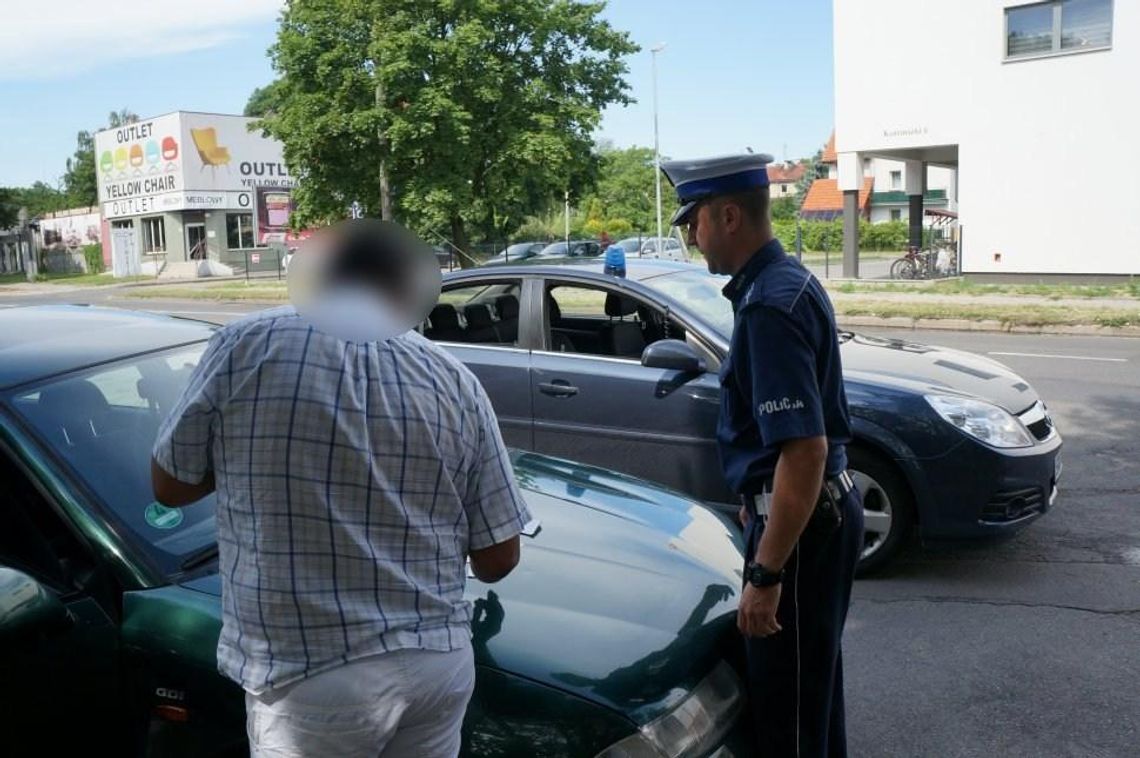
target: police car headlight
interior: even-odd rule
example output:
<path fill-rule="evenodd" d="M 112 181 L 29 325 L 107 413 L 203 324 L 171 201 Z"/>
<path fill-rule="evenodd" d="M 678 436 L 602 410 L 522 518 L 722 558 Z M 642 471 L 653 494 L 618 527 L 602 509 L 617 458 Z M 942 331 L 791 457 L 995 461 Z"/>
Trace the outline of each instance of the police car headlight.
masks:
<path fill-rule="evenodd" d="M 741 684 L 734 671 L 725 662 L 720 662 L 680 704 L 663 716 L 642 727 L 639 732 L 615 744 L 598 754 L 597 758 L 687 758 L 706 755 L 723 740 L 743 708 L 744 702 Z"/>
<path fill-rule="evenodd" d="M 1019 419 L 1004 409 L 991 403 L 975 399 L 944 395 L 929 395 L 924 398 L 944 420 L 984 443 L 999 448 L 1015 448 L 1032 446 L 1035 440 Z"/>

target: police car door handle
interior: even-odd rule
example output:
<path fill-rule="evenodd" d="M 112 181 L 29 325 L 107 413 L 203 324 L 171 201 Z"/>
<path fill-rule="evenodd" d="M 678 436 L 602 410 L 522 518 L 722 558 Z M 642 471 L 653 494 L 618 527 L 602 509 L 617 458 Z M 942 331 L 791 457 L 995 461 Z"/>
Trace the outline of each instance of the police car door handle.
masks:
<path fill-rule="evenodd" d="M 538 386 L 539 391 L 547 395 L 554 397 L 572 397 L 578 394 L 579 389 L 564 380 L 555 380 L 548 383 L 540 383 Z"/>

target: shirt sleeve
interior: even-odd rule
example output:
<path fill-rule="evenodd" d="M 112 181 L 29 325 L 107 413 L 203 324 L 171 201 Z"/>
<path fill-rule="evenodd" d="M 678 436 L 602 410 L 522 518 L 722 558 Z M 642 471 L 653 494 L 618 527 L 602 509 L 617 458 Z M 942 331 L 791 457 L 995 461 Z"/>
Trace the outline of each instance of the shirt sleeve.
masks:
<path fill-rule="evenodd" d="M 475 409 L 478 443 L 475 447 L 475 459 L 469 476 L 464 506 L 467 516 L 469 532 L 469 550 L 481 550 L 503 542 L 519 534 L 532 517 L 516 482 L 508 451 L 502 439 L 497 420 L 489 399 L 476 379 L 476 400 Z"/>
<path fill-rule="evenodd" d="M 199 484 L 213 468 L 211 452 L 215 419 L 218 412 L 217 377 L 228 361 L 229 347 L 223 333 L 219 332 L 212 337 L 193 372 L 182 395 L 160 426 L 152 453 L 153 458 L 163 470 L 179 481 L 190 484 Z"/>
<path fill-rule="evenodd" d="M 760 431 L 761 438 L 766 445 L 775 445 L 788 440 L 824 436 L 826 429 L 816 364 L 816 353 L 804 326 L 787 313 L 770 307 L 761 306 L 747 312 L 741 322 L 746 331 L 748 381 L 751 387 L 752 412 Z"/>

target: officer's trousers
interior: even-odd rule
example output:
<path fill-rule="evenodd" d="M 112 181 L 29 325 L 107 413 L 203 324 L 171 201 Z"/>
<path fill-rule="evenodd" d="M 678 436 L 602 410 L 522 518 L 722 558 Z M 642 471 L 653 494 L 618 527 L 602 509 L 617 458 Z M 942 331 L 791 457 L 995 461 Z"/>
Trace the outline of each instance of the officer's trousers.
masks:
<path fill-rule="evenodd" d="M 843 525 L 829 536 L 811 532 L 810 524 L 786 565 L 777 618 L 783 630 L 767 638 L 749 638 L 745 640 L 752 714 L 760 758 L 842 758 L 847 756 L 842 671 L 841 638 L 849 604 L 855 566 L 863 545 L 863 518 L 861 497 L 855 490 L 843 498 Z M 748 559 L 753 558 L 764 527 L 759 519 L 753 519 L 747 531 Z"/>

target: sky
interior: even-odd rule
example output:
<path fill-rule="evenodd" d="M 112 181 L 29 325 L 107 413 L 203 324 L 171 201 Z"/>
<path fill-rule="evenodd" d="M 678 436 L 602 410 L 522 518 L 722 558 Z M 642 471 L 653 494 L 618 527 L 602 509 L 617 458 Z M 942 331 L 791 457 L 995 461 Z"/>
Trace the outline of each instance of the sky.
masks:
<path fill-rule="evenodd" d="M 75 148 L 77 131 L 103 128 L 109 112 L 126 108 L 145 118 L 179 110 L 240 114 L 252 89 L 270 82 L 274 75 L 266 51 L 273 41 L 282 0 L 150 0 L 39 0 L 5 4 L 0 32 L 0 186 L 26 186 L 39 179 L 55 186 Z M 629 32 L 642 51 L 630 57 L 628 81 L 635 104 L 606 110 L 597 138 L 621 147 L 653 144 L 652 46 L 667 45 L 658 55 L 658 111 L 661 154 L 673 158 L 707 156 L 753 149 L 782 159 L 811 155 L 825 142 L 833 125 L 831 0 L 707 0 L 693 3 L 676 0 L 611 0 L 603 14 L 615 27 Z"/>

